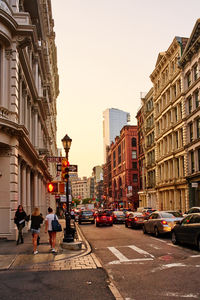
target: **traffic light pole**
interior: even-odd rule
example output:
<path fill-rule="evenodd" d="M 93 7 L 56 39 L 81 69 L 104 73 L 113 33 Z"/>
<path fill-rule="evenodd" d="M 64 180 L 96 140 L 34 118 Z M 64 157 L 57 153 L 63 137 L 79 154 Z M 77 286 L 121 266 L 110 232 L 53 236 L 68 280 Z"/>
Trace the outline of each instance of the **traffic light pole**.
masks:
<path fill-rule="evenodd" d="M 72 235 L 71 224 L 70 206 L 69 205 L 69 172 L 68 168 L 67 168 L 66 190 L 66 210 L 65 215 L 66 227 L 64 231 L 64 235 L 63 242 L 67 242 L 67 243 L 75 241 Z M 65 148 L 66 154 L 66 158 L 68 162 L 68 152 Z"/>

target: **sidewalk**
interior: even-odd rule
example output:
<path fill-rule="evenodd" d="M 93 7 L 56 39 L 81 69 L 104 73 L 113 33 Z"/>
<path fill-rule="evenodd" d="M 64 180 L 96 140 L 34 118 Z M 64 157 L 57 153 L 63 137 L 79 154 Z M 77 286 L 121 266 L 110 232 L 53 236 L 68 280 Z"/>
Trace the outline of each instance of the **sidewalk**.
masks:
<path fill-rule="evenodd" d="M 48 234 L 44 232 L 44 225 L 42 225 L 40 232 L 40 244 L 38 247 L 39 254 L 33 256 L 32 236 L 31 232 L 24 233 L 24 243 L 22 244 L 16 245 L 16 241 L 0 240 L 0 270 L 3 270 L 23 268 L 27 269 L 28 267 L 34 268 L 34 265 L 51 263 L 56 262 L 63 260 L 68 260 L 71 258 L 79 257 L 85 255 L 91 251 L 89 244 L 85 241 L 77 225 L 77 240 L 83 242 L 81 250 L 66 250 L 61 248 L 60 244 L 63 239 L 63 231 L 56 234 L 56 248 L 57 254 L 51 254 L 50 249 L 48 238 Z M 63 219 L 58 220 L 61 224 L 63 229 L 65 228 L 65 220 Z"/>
<path fill-rule="evenodd" d="M 14 297 L 16 300 L 27 299 L 28 295 L 34 291 L 34 297 L 31 299 L 38 299 L 41 295 L 41 289 L 36 293 L 39 284 L 44 289 L 43 293 L 47 299 L 68 299 L 79 300 L 81 295 L 83 296 L 81 299 L 96 300 L 100 299 L 123 300 L 120 294 L 94 253 L 92 253 L 91 248 L 81 231 L 78 224 L 75 224 L 77 232 L 77 241 L 82 241 L 82 250 L 66 250 L 61 248 L 60 244 L 63 240 L 63 232 L 57 233 L 56 244 L 57 254 L 51 254 L 48 239 L 48 235 L 44 231 L 44 224 L 40 231 L 40 244 L 38 247 L 39 254 L 33 255 L 32 236 L 30 231 L 24 234 L 24 243 L 17 245 L 15 241 L 0 240 L 0 279 L 1 283 L 0 298 L 6 300 Z M 52 298 L 52 290 L 46 289 L 46 274 L 48 271 L 48 278 L 52 279 L 55 286 L 55 273 L 58 280 L 56 282 L 57 287 L 55 289 L 57 294 Z M 21 293 L 17 297 L 16 293 L 11 293 L 17 289 L 21 289 Z M 63 229 L 65 228 L 65 220 L 59 219 Z M 27 283 L 26 290 L 21 284 L 22 280 Z M 35 272 L 39 272 L 41 274 L 34 277 Z M 66 291 L 62 289 L 64 280 Z M 28 283 L 31 279 L 32 284 L 30 288 Z M 41 280 L 44 280 L 44 285 L 41 285 Z M 38 283 L 36 278 L 40 278 Z M 77 281 L 79 287 L 77 290 Z M 10 289 L 6 288 L 10 285 Z"/>

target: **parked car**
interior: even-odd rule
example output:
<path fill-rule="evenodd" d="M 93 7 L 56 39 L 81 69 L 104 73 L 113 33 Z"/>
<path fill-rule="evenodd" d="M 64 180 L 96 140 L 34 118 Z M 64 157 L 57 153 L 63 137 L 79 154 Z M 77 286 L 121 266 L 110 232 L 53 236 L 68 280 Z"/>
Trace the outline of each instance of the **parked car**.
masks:
<path fill-rule="evenodd" d="M 153 208 L 151 207 L 138 207 L 137 210 L 137 212 L 141 212 L 146 209 L 147 211 L 147 209 L 150 210 Z"/>
<path fill-rule="evenodd" d="M 156 211 L 156 209 L 154 209 L 150 208 L 152 209 L 148 208 L 147 209 L 143 209 L 142 212 L 143 216 L 144 214 L 144 219 L 148 219 L 150 214 Z"/>
<path fill-rule="evenodd" d="M 130 227 L 135 228 L 142 227 L 144 222 L 144 215 L 142 213 L 138 212 L 131 212 L 127 215 L 126 216 L 125 223 L 125 227 Z"/>
<path fill-rule="evenodd" d="M 75 211 L 75 221 L 78 222 L 79 218 L 79 210 L 75 210 L 74 213 Z"/>
<path fill-rule="evenodd" d="M 193 245 L 197 246 L 197 247 L 200 252 L 200 213 L 194 213 L 189 215 L 188 215 L 181 221 L 176 224 L 172 231 L 172 242 L 173 244 L 184 243 Z"/>
<path fill-rule="evenodd" d="M 184 217 L 188 215 L 188 214 L 199 213 L 200 213 L 200 207 L 193 207 L 189 209 L 184 215 Z"/>
<path fill-rule="evenodd" d="M 125 223 L 125 215 L 123 211 L 113 211 L 113 222 L 114 224 L 121 223 Z"/>
<path fill-rule="evenodd" d="M 93 224 L 95 223 L 94 215 L 92 211 L 88 210 L 82 210 L 84 211 L 80 211 L 78 221 L 79 225 L 80 224 L 83 222 L 89 222 Z"/>
<path fill-rule="evenodd" d="M 101 213 L 100 211 L 96 217 L 96 227 L 99 227 L 101 225 L 106 225 L 113 226 L 113 218 L 112 214 L 108 211 L 101 211 Z"/>
<path fill-rule="evenodd" d="M 143 226 L 143 232 L 146 233 L 153 233 L 157 238 L 160 234 L 169 233 L 173 229 L 176 223 L 177 222 L 182 220 L 183 218 L 181 213 L 177 211 L 155 211 L 149 216 L 148 220 L 145 220 Z"/>

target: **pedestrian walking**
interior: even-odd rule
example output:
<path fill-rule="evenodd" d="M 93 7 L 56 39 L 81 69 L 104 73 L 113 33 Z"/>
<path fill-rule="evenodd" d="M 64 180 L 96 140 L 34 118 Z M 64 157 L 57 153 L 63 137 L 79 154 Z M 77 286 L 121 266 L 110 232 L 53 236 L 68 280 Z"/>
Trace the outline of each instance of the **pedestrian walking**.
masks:
<path fill-rule="evenodd" d="M 14 222 L 17 226 L 18 230 L 18 234 L 17 245 L 18 245 L 21 239 L 21 243 L 25 242 L 24 241 L 23 236 L 23 229 L 25 226 L 25 221 L 29 221 L 30 216 L 27 216 L 26 212 L 24 210 L 22 205 L 19 205 L 17 210 L 15 214 L 14 221 Z"/>
<path fill-rule="evenodd" d="M 34 208 L 34 210 L 31 217 L 31 229 L 32 237 L 33 247 L 33 251 L 34 255 L 38 254 L 37 245 L 37 241 L 40 231 L 40 226 L 43 222 L 43 217 L 41 216 L 39 208 Z"/>
<path fill-rule="evenodd" d="M 53 221 L 55 217 L 57 221 L 58 219 L 58 218 L 53 212 L 53 210 L 50 206 L 48 209 L 48 213 L 45 219 L 45 232 L 46 234 L 48 229 L 49 239 L 49 243 L 51 248 L 51 252 L 54 253 L 56 253 L 55 247 L 56 241 L 56 232 L 52 230 L 52 221 Z"/>

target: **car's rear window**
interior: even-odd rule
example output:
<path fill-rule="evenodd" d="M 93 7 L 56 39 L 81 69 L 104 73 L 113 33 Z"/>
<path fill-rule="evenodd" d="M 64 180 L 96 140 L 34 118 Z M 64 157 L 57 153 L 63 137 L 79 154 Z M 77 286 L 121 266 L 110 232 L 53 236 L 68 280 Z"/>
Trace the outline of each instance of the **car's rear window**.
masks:
<path fill-rule="evenodd" d="M 161 217 L 164 218 L 169 218 L 182 217 L 182 215 L 178 212 L 172 212 L 168 213 L 161 213 Z"/>
<path fill-rule="evenodd" d="M 121 211 L 117 211 L 113 212 L 115 215 L 123 215 L 125 214 Z"/>
<path fill-rule="evenodd" d="M 93 215 L 93 212 L 91 211 L 84 211 L 83 210 L 82 215 Z"/>

